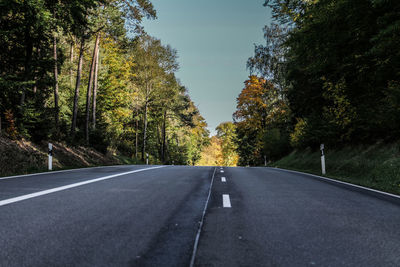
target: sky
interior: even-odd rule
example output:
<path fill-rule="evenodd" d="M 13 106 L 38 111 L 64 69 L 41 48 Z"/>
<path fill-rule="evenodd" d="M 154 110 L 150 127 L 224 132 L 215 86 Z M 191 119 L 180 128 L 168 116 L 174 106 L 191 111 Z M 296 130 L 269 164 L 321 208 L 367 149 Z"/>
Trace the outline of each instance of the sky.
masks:
<path fill-rule="evenodd" d="M 232 115 L 236 109 L 236 99 L 244 85 L 244 81 L 248 78 L 249 73 L 246 69 L 246 60 L 253 55 L 255 43 L 260 44 L 265 43 L 262 28 L 271 21 L 270 11 L 263 6 L 264 0 L 153 0 L 152 2 L 157 12 L 158 20 L 145 20 L 142 25 L 149 34 L 161 40 L 163 44 L 169 44 L 178 51 L 180 69 L 176 75 L 188 90 L 191 98 L 208 124 L 211 135 L 215 135 L 215 129 L 221 122 L 232 121 Z"/>

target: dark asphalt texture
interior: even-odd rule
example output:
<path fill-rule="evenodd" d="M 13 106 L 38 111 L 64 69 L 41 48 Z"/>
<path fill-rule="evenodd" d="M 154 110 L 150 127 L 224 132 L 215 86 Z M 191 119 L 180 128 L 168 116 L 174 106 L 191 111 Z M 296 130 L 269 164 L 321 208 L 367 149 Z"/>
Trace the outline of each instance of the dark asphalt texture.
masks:
<path fill-rule="evenodd" d="M 160 168 L 125 175 L 13 203 L 0 207 L 0 266 L 189 266 L 195 238 L 207 198 L 214 167 L 165 166 Z M 339 187 L 306 176 L 270 168 L 224 168 L 224 174 L 217 169 L 195 260 L 195 266 L 400 266 L 400 206 L 369 195 Z M 0 180 L 0 201 L 48 189 L 120 173 L 147 168 L 147 166 L 115 166 L 70 171 Z M 233 208 L 222 208 L 222 194 L 229 194 Z M 226 177 L 227 183 L 221 183 L 221 176 Z"/>
<path fill-rule="evenodd" d="M 194 239 L 207 195 L 211 179 L 213 168 L 175 167 L 171 166 L 122 176 L 26 200 L 0 207 L 0 266 L 186 266 L 190 260 Z M 33 190 L 39 191 L 48 188 L 47 182 L 57 186 L 109 175 L 118 172 L 124 172 L 142 167 L 114 167 L 83 170 L 81 180 L 77 175 L 81 171 L 58 173 L 53 177 L 55 181 L 50 181 L 52 175 L 26 177 L 6 180 L 0 180 L 0 192 L 15 192 L 18 187 L 22 195 Z"/>
<path fill-rule="evenodd" d="M 195 266 L 340 266 L 400 266 L 400 206 L 357 192 L 342 188 L 311 178 L 271 168 L 224 168 L 224 172 L 216 175 L 211 198 L 200 241 Z M 232 208 L 222 208 L 222 194 L 230 194 Z M 221 176 L 226 177 L 227 183 L 221 183 Z"/>

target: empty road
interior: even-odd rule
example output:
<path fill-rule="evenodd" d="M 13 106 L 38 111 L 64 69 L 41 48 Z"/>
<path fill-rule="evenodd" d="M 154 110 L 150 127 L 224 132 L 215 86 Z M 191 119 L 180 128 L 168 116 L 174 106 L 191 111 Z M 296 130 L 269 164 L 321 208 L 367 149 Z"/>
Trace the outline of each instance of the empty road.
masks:
<path fill-rule="evenodd" d="M 360 192 L 333 185 L 305 175 L 272 168 L 245 168 L 166 166 L 110 166 L 49 173 L 28 176 L 0 178 L 0 266 L 191 266 L 267 266 L 400 266 L 400 205 Z"/>

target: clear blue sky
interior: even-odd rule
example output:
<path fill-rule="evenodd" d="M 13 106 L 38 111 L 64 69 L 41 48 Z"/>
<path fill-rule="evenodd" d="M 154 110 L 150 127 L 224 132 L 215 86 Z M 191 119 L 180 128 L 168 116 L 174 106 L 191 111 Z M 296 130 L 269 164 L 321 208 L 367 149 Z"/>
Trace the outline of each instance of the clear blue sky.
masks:
<path fill-rule="evenodd" d="M 247 58 L 253 55 L 254 43 L 264 43 L 262 27 L 270 22 L 270 11 L 262 5 L 264 0 L 152 0 L 157 11 L 158 19 L 153 21 L 146 20 L 143 24 L 149 34 L 158 38 L 165 44 L 169 44 L 174 48 L 178 50 L 180 69 L 177 76 L 188 89 L 191 97 L 208 123 L 209 129 L 213 135 L 216 126 L 220 123 L 226 121 L 232 121 L 232 115 L 236 107 L 236 98 L 243 87 L 243 83 L 247 78 L 249 74 L 246 68 Z"/>

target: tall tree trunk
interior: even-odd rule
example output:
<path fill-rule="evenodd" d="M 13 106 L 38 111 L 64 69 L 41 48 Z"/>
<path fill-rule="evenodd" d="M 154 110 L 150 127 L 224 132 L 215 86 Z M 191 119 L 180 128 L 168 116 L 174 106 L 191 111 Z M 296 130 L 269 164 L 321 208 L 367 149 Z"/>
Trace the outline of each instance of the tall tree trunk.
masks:
<path fill-rule="evenodd" d="M 162 155 L 162 139 L 161 135 L 162 129 L 162 125 L 159 125 L 157 122 L 156 133 L 157 131 L 157 135 L 158 151 L 158 155 L 162 161 L 161 157 L 162 157 L 161 153 Z"/>
<path fill-rule="evenodd" d="M 96 54 L 95 66 L 94 75 L 93 93 L 92 112 L 92 128 L 95 129 L 96 127 L 96 109 L 97 93 L 98 81 L 98 77 L 99 61 L 100 45 L 99 47 L 100 37 L 100 33 L 98 33 L 98 40 Z"/>
<path fill-rule="evenodd" d="M 37 77 L 35 74 L 34 79 L 33 94 L 36 95 L 37 91 Z"/>
<path fill-rule="evenodd" d="M 74 41 L 71 41 L 70 48 L 70 86 L 72 89 L 73 85 L 73 77 L 74 79 L 73 70 L 74 53 Z"/>
<path fill-rule="evenodd" d="M 162 144 L 161 159 L 164 164 L 165 161 L 165 153 L 166 147 L 165 149 L 166 141 L 166 123 L 167 113 L 167 109 L 166 111 L 165 109 L 163 118 L 162 135 Z"/>
<path fill-rule="evenodd" d="M 138 139 L 139 123 L 139 115 L 138 102 L 138 98 L 136 98 L 136 122 L 135 139 L 135 158 L 137 161 L 138 157 Z"/>
<path fill-rule="evenodd" d="M 135 158 L 137 161 L 138 155 L 138 132 L 139 122 L 140 121 L 136 120 L 136 125 L 135 140 Z"/>
<path fill-rule="evenodd" d="M 58 135 L 59 119 L 59 95 L 58 72 L 58 68 L 57 49 L 57 38 L 55 34 L 54 33 L 53 40 L 53 48 L 54 68 L 54 96 L 55 122 L 56 132 Z"/>
<path fill-rule="evenodd" d="M 33 41 L 31 37 L 30 30 L 30 26 L 27 25 L 25 31 L 25 51 L 24 76 L 24 80 L 25 82 L 29 81 L 29 80 L 31 76 L 31 65 L 33 49 Z M 20 108 L 20 115 L 22 116 L 24 108 L 23 107 L 25 103 L 27 87 L 24 85 L 22 88 L 22 92 L 20 98 L 20 105 L 19 110 Z"/>
<path fill-rule="evenodd" d="M 146 147 L 147 124 L 148 102 L 148 96 L 146 95 L 145 107 L 144 116 L 144 121 L 143 134 L 143 138 L 142 155 L 142 161 L 146 160 L 145 159 Z"/>
<path fill-rule="evenodd" d="M 83 58 L 84 49 L 85 41 L 84 37 L 82 37 L 81 42 L 79 56 L 77 73 L 76 77 L 76 81 L 74 97 L 73 110 L 73 114 L 71 128 L 71 136 L 73 137 L 75 133 L 77 119 L 78 105 L 79 93 L 79 89 L 81 81 L 81 74 L 82 70 Z"/>
<path fill-rule="evenodd" d="M 33 94 L 36 95 L 37 91 L 37 82 L 38 76 L 37 78 L 37 73 L 35 72 L 33 77 L 34 83 L 33 90 Z M 41 58 L 41 51 L 39 46 L 37 49 L 37 60 L 40 60 Z"/>
<path fill-rule="evenodd" d="M 91 94 L 93 79 L 95 64 L 97 52 L 98 43 L 99 39 L 99 35 L 97 35 L 96 38 L 91 64 L 87 89 L 86 100 L 86 111 L 85 130 L 85 135 L 86 143 L 89 144 L 89 132 L 90 114 L 90 110 Z"/>

